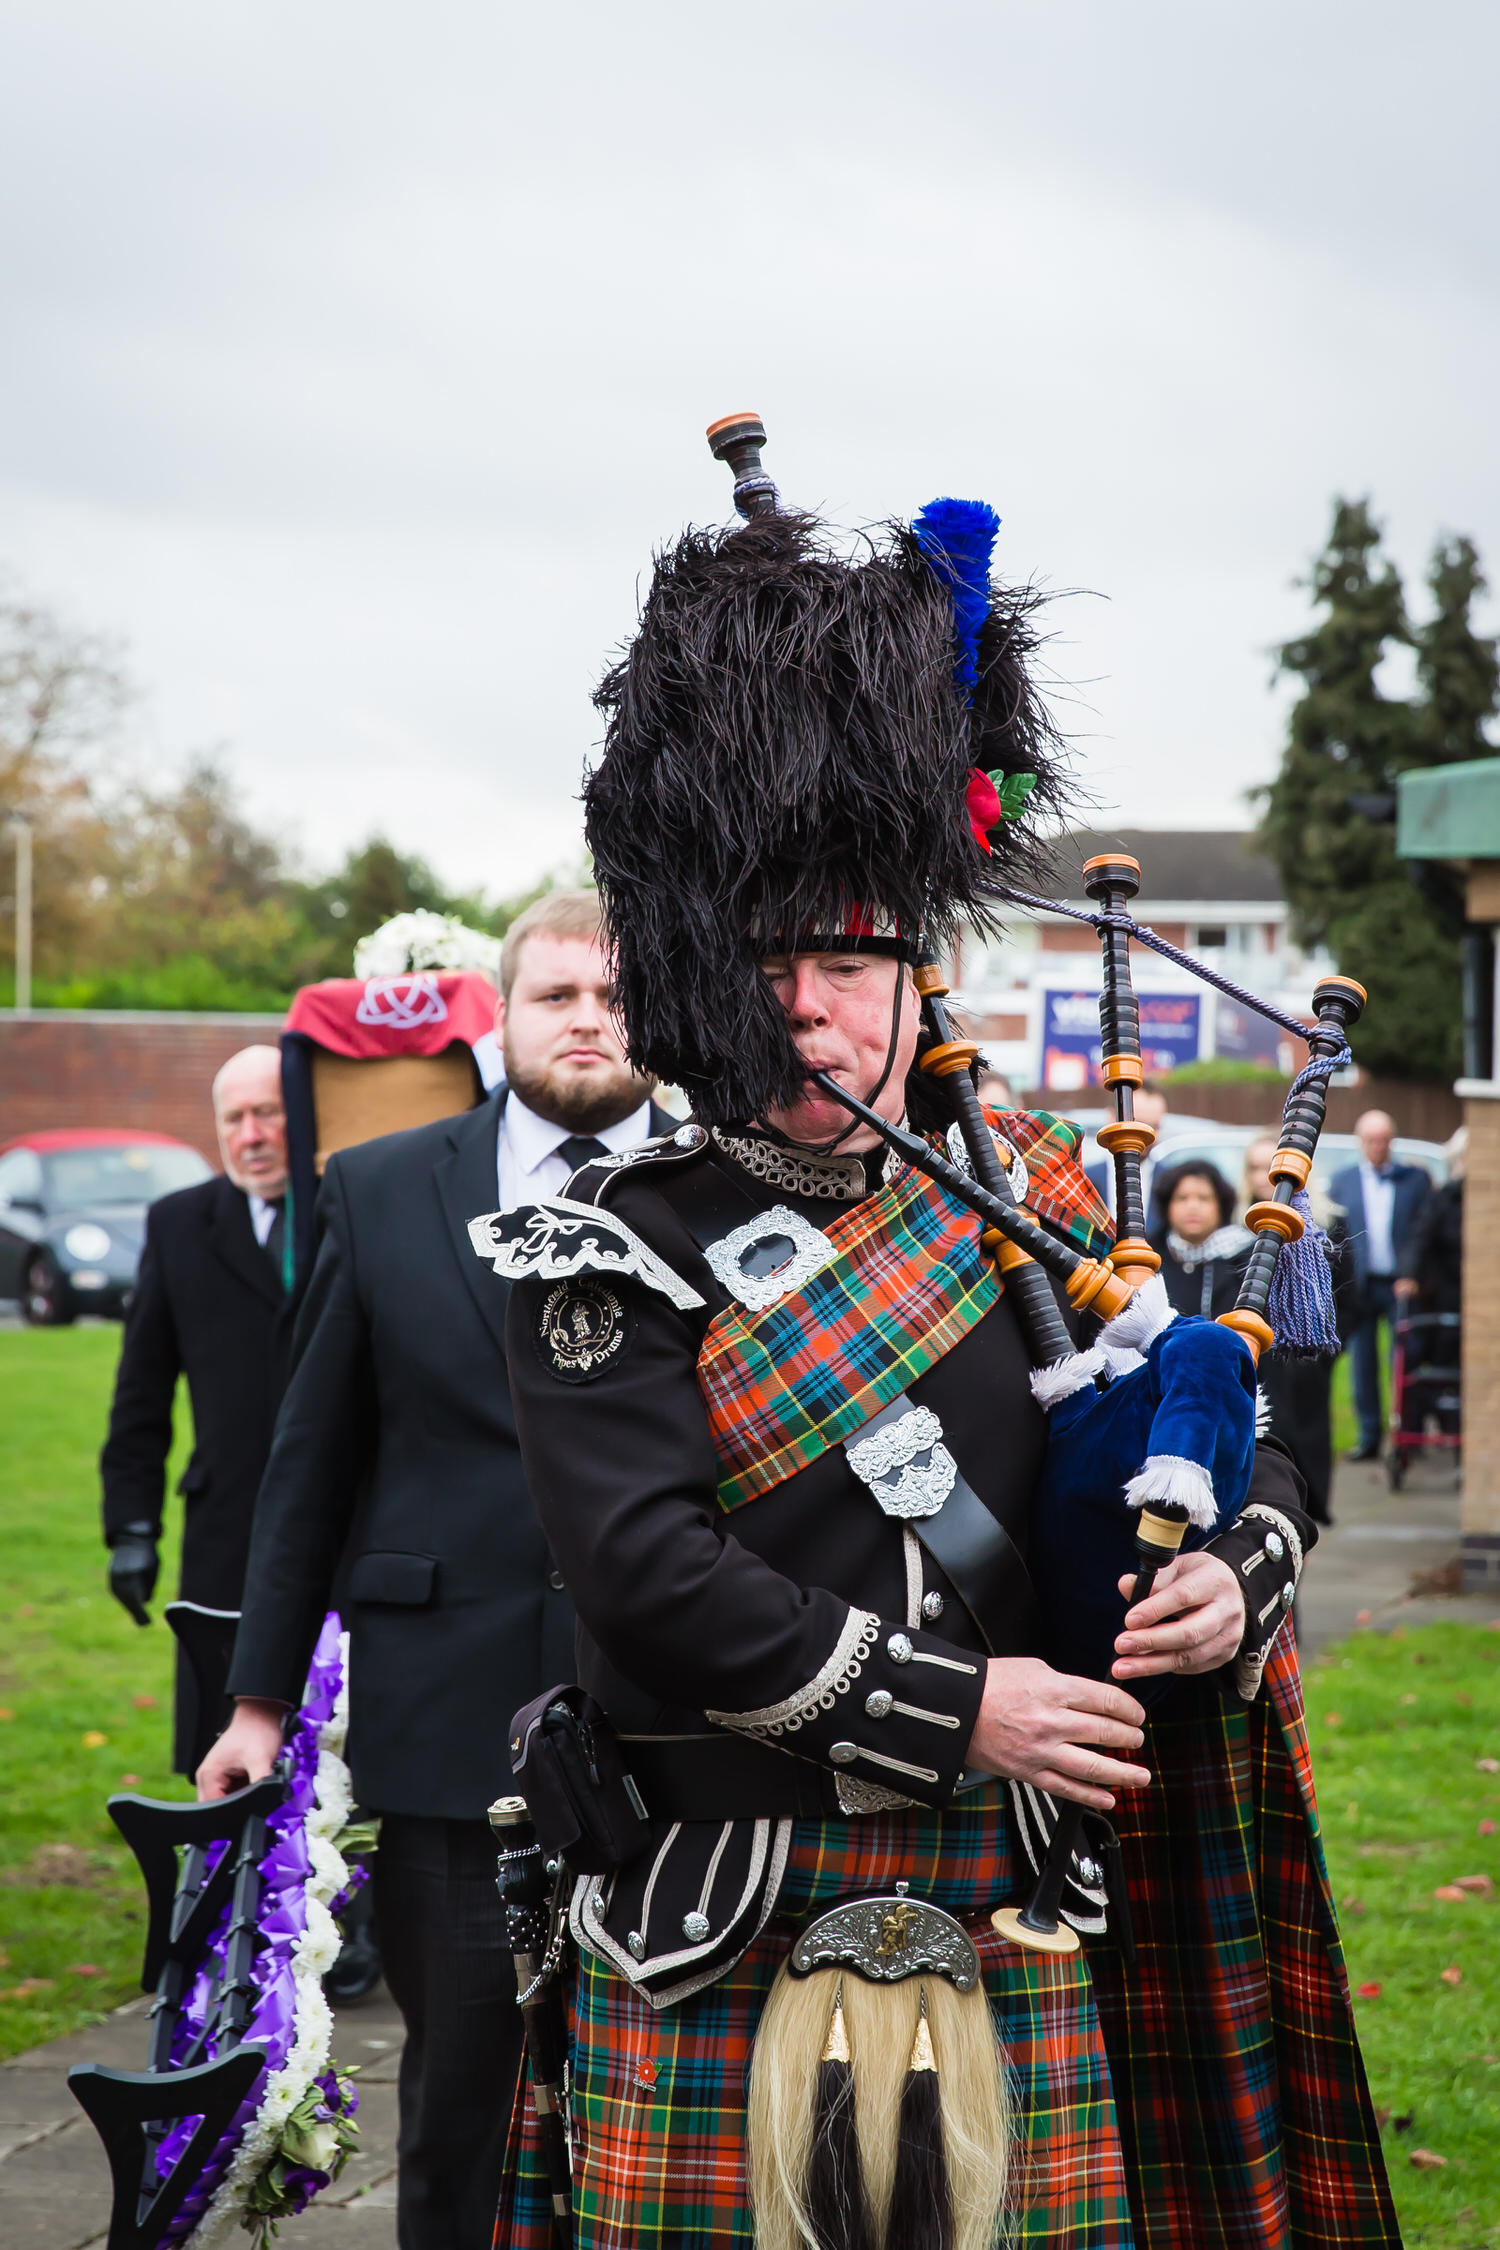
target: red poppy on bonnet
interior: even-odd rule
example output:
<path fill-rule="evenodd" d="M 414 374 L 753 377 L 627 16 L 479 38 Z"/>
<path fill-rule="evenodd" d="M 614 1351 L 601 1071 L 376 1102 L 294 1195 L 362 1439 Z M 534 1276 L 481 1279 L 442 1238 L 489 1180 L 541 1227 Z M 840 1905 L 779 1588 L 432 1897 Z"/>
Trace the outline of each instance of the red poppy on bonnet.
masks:
<path fill-rule="evenodd" d="M 988 831 L 1000 822 L 1003 816 L 1003 808 L 994 784 L 988 775 L 976 768 L 971 768 L 966 787 L 965 800 L 972 830 L 976 840 L 987 854 L 991 853 Z"/>

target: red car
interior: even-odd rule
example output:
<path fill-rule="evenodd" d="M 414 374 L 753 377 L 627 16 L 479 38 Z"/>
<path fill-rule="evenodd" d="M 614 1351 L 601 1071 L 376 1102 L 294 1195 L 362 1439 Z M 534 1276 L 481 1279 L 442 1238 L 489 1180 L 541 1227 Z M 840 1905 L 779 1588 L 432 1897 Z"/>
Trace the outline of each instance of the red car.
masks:
<path fill-rule="evenodd" d="M 143 1241 L 146 1209 L 160 1197 L 208 1178 L 213 1170 L 199 1151 L 168 1136 L 141 1130 L 71 1128 L 37 1131 L 16 1137 L 0 1148 L 0 1299 L 19 1299 L 24 1319 L 34 1325 L 66 1325 L 83 1312 L 123 1318 L 134 1286 Z"/>

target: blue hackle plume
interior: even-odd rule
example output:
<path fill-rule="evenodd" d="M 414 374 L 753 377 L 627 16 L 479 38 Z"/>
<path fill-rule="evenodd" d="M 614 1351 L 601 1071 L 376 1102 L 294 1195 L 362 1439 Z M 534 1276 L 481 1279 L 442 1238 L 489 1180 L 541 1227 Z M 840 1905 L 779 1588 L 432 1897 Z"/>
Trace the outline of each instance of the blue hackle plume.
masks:
<path fill-rule="evenodd" d="M 961 687 L 971 691 L 978 681 L 978 642 L 990 605 L 990 563 L 1001 520 L 986 502 L 938 498 L 923 508 L 913 520 L 912 530 L 926 559 L 951 590 L 955 616 L 955 678 Z"/>
<path fill-rule="evenodd" d="M 1292 1199 L 1292 1208 L 1304 1221 L 1304 1232 L 1298 1241 L 1283 1243 L 1273 1271 L 1267 1315 L 1275 1335 L 1275 1350 L 1286 1356 L 1305 1359 L 1334 1357 L 1340 1350 L 1326 1232 L 1314 1220 L 1306 1190 L 1299 1190 Z"/>

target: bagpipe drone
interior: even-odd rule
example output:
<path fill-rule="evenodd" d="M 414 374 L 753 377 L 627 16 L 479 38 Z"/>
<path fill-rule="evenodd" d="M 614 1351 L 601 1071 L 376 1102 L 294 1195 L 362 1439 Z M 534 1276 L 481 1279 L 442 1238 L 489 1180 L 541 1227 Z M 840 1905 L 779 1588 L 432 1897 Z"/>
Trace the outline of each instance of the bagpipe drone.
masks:
<path fill-rule="evenodd" d="M 1049 1443 L 1032 1523 L 1030 1559 L 1046 1622 L 1048 1659 L 1063 1671 L 1107 1678 L 1124 1612 L 1118 1580 L 1134 1572 L 1132 1603 L 1145 1599 L 1160 1568 L 1233 1522 L 1246 1498 L 1256 1438 L 1256 1360 L 1275 1343 L 1304 1358 L 1336 1351 L 1330 1269 L 1305 1193 L 1325 1115 L 1327 1080 L 1351 1060 L 1346 1033 L 1364 1008 L 1364 989 L 1348 977 L 1327 977 L 1314 990 L 1311 1029 L 1161 939 L 1127 912 L 1140 883 L 1140 863 L 1119 853 L 1088 861 L 1083 882 L 1098 911 L 1073 910 L 998 878 L 994 893 L 1011 903 L 1092 922 L 1102 940 L 1101 1073 L 1117 1114 L 1098 1134 L 1113 1163 L 1118 1237 L 1104 1266 L 1048 1235 L 1017 1209 L 1009 1181 L 1010 1151 L 995 1140 L 971 1079 L 978 1046 L 954 1036 L 929 925 L 914 950 L 927 1039 L 918 1066 L 948 1094 L 967 1161 L 964 1173 L 938 1156 L 926 1140 L 893 1126 L 822 1071 L 810 1074 L 823 1091 L 980 1215 L 1036 1365 L 1032 1390 L 1049 1413 Z M 1134 1092 L 1144 1077 L 1129 950 L 1141 942 L 1309 1044 L 1310 1060 L 1291 1086 L 1270 1174 L 1274 1193 L 1244 1215 L 1256 1239 L 1234 1309 L 1215 1322 L 1171 1312 L 1146 1233 L 1141 1168 L 1155 1131 L 1134 1116 Z M 980 742 L 985 731 L 978 701 L 997 603 L 989 575 L 998 519 L 984 503 L 934 501 L 913 520 L 913 538 L 953 602 L 954 679 Z M 1081 1832 L 1081 1807 L 1054 1807 L 1052 1842 L 1028 1907 L 996 1917 L 1005 1932 L 1041 1949 L 1072 1950 L 1079 1940 L 1057 1911 Z M 753 414 L 710 426 L 709 444 L 735 471 L 735 505 L 747 520 L 780 508 L 776 487 L 760 466 L 765 428 Z M 1024 772 L 983 769 L 973 759 L 965 799 L 976 848 L 991 856 L 1032 791 Z M 1103 1323 L 1093 1343 L 1080 1352 L 1065 1327 L 1048 1276 L 1061 1282 L 1072 1308 Z M 1167 1678 L 1134 1683 L 1136 1698 L 1149 1703 L 1171 1683 Z"/>
<path fill-rule="evenodd" d="M 104 2142 L 112 2174 L 113 2204 L 106 2250 L 211 2250 L 239 2225 L 261 2241 L 335 2179 L 355 2146 L 357 2097 L 350 2074 L 331 2059 L 332 2014 L 320 1982 L 341 1949 L 336 1917 L 360 1876 L 343 1854 L 368 1845 L 369 1836 L 349 1828 L 353 1800 L 342 1752 L 347 1724 L 347 1638 L 331 1612 L 320 1634 L 305 1693 L 273 1775 L 223 1799 L 195 1804 L 113 1796 L 107 1810 L 139 1862 L 149 1901 L 142 1988 L 153 1994 L 146 2066 L 140 2073 L 95 2064 L 74 2067 L 67 2082 Z"/>

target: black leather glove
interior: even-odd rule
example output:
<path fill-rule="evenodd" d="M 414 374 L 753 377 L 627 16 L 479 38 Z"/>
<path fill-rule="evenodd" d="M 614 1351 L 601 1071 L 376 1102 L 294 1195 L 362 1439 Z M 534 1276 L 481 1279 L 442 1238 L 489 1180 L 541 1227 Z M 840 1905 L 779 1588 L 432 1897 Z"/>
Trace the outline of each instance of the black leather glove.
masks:
<path fill-rule="evenodd" d="M 151 1622 L 146 1606 L 154 1591 L 160 1569 L 155 1534 L 151 1525 L 126 1525 L 116 1537 L 111 1550 L 109 1573 L 109 1589 L 141 1627 Z"/>

